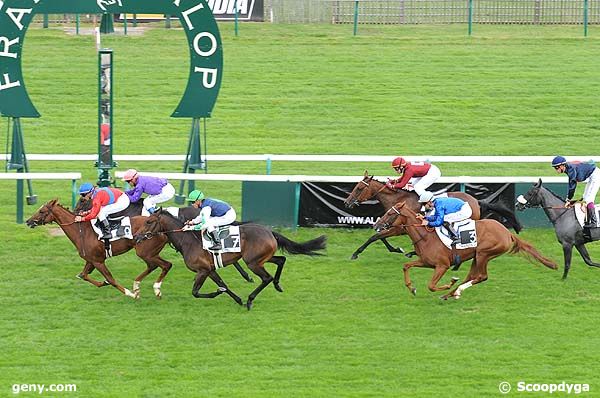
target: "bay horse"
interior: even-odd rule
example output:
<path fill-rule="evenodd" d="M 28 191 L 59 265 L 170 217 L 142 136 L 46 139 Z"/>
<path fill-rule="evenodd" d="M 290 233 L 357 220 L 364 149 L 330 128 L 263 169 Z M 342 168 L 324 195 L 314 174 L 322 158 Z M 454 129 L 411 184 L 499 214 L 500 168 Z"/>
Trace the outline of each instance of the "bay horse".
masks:
<path fill-rule="evenodd" d="M 110 216 L 112 218 L 141 216 L 143 207 L 143 203 L 141 200 L 136 202 L 132 202 L 127 208 Z M 192 206 L 187 206 L 189 207 L 178 208 L 178 216 L 180 220 L 185 221 L 191 220 L 198 216 L 201 210 Z M 77 214 L 84 212 L 90 209 L 92 205 L 92 200 L 80 197 L 73 212 Z M 246 281 L 251 283 L 254 282 L 252 277 L 244 270 L 239 262 L 232 263 L 238 272 Z"/>
<path fill-rule="evenodd" d="M 82 272 L 76 276 L 98 287 L 112 285 L 128 297 L 139 298 L 141 281 L 156 268 L 160 267 L 162 271 L 153 286 L 154 292 L 157 298 L 162 298 L 161 284 L 173 265 L 158 255 L 167 243 L 166 237 L 160 237 L 154 241 L 147 242 L 137 245 L 133 239 L 121 239 L 111 242 L 113 256 L 125 253 L 135 247 L 136 254 L 146 263 L 147 267 L 142 273 L 135 278 L 133 286 L 133 292 L 125 288 L 116 281 L 105 264 L 106 258 L 104 243 L 100 241 L 90 222 L 74 222 L 75 214 L 60 204 L 57 199 L 53 199 L 39 208 L 25 223 L 31 228 L 53 222 L 57 223 L 77 249 L 80 257 L 86 261 Z M 147 217 L 130 217 L 133 232 L 140 228 Z M 104 282 L 96 281 L 88 276 L 96 268 L 105 278 Z"/>
<path fill-rule="evenodd" d="M 363 179 L 357 183 L 343 204 L 349 209 L 364 202 L 372 199 L 376 199 L 387 209 L 400 202 L 405 202 L 406 206 L 416 212 L 420 211 L 422 204 L 418 202 L 418 196 L 415 192 L 407 191 L 402 189 L 396 190 L 387 187 L 386 184 L 375 179 L 365 171 Z M 486 200 L 477 200 L 473 196 L 463 192 L 447 192 L 448 196 L 461 199 L 469 204 L 473 212 L 471 219 L 478 220 L 490 212 L 494 212 L 505 219 L 507 227 L 512 228 L 518 233 L 522 230 L 522 226 L 512 211 L 499 203 L 491 203 Z M 386 238 L 393 236 L 402 235 L 401 229 L 392 228 L 379 232 L 372 236 L 352 254 L 351 259 L 354 260 L 372 243 L 380 239 L 390 252 L 405 253 L 401 248 L 393 248 L 389 243 Z"/>
<path fill-rule="evenodd" d="M 387 229 L 393 226 L 406 232 L 409 236 L 419 257 L 418 260 L 406 263 L 403 268 L 406 287 L 415 295 L 417 290 L 412 285 L 409 274 L 410 268 L 415 267 L 433 268 L 435 270 L 431 280 L 428 285 L 430 291 L 449 290 L 459 278 L 453 278 L 451 283 L 440 286 L 437 285 L 452 263 L 452 251 L 445 246 L 439 238 L 433 228 L 422 226 L 416 212 L 411 209 L 404 201 L 391 207 L 377 222 L 374 227 L 377 231 Z M 473 259 L 468 275 L 460 285 L 442 298 L 446 299 L 450 297 L 459 298 L 464 290 L 478 283 L 488 280 L 487 267 L 489 261 L 505 253 L 514 254 L 518 253 L 525 254 L 551 269 L 557 269 L 557 265 L 551 260 L 543 256 L 530 244 L 514 235 L 498 221 L 491 219 L 475 220 L 478 245 L 474 248 L 456 249 L 462 260 Z"/>
<path fill-rule="evenodd" d="M 222 253 L 223 265 L 227 265 L 243 258 L 251 271 L 261 278 L 261 283 L 249 296 L 245 307 L 250 310 L 256 297 L 268 284 L 272 282 L 276 290 L 281 292 L 280 279 L 286 260 L 285 256 L 275 255 L 278 248 L 290 254 L 302 254 L 312 256 L 322 255 L 318 251 L 326 248 L 326 239 L 324 235 L 303 243 L 294 242 L 262 225 L 249 223 L 239 225 L 241 253 Z M 243 305 L 242 299 L 233 292 L 229 288 L 216 272 L 211 253 L 203 249 L 200 231 L 181 231 L 184 223 L 163 209 L 160 209 L 153 214 L 146 218 L 143 228 L 137 232 L 137 241 L 155 237 L 162 237 L 166 235 L 175 248 L 180 252 L 188 269 L 196 273 L 195 281 L 192 290 L 192 295 L 197 298 L 213 298 L 223 293 L 227 293 L 238 304 Z M 208 276 L 218 285 L 218 290 L 211 293 L 202 293 L 198 292 Z M 277 267 L 274 277 L 269 274 L 264 266 L 265 262 L 275 263 Z"/>
<path fill-rule="evenodd" d="M 576 217 L 575 208 L 572 207 L 568 208 L 564 207 L 565 200 L 548 189 L 543 186 L 540 178 L 526 193 L 518 198 L 516 205 L 517 210 L 525 210 L 526 208 L 541 207 L 554 226 L 555 234 L 563 249 L 564 262 L 563 281 L 567 278 L 571 265 L 573 245 L 575 247 L 587 265 L 595 267 L 600 267 L 600 263 L 593 262 L 585 245 L 584 231 Z"/>

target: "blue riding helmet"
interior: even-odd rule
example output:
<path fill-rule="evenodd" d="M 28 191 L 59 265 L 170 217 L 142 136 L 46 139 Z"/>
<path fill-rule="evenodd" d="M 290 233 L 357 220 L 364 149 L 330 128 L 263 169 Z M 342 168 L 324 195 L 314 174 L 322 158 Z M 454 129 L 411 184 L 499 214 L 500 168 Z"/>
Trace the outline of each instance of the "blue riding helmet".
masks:
<path fill-rule="evenodd" d="M 563 164 L 566 164 L 567 162 L 565 158 L 561 156 L 556 156 L 552 161 L 552 167 L 556 167 Z"/>
<path fill-rule="evenodd" d="M 89 183 L 84 183 L 80 186 L 79 190 L 79 194 L 82 195 L 89 194 L 87 193 L 91 192 L 94 188 L 93 184 Z"/>

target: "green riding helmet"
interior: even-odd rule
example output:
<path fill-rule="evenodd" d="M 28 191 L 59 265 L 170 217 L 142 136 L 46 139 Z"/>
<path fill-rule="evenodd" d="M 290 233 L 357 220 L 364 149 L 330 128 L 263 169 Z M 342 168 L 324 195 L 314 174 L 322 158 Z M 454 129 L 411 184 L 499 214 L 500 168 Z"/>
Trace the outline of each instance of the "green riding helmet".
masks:
<path fill-rule="evenodd" d="M 199 190 L 193 190 L 193 191 L 189 193 L 187 200 L 187 201 L 194 202 L 198 200 L 202 200 L 205 198 L 203 192 L 202 192 Z"/>

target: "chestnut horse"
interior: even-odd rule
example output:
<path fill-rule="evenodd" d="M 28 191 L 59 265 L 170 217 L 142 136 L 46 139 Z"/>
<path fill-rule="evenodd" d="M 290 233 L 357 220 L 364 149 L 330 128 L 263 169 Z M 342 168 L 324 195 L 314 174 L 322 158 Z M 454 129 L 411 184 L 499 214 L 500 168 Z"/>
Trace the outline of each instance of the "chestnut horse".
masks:
<path fill-rule="evenodd" d="M 147 269 L 135 278 L 132 292 L 122 286 L 115 280 L 105 264 L 106 256 L 104 243 L 100 241 L 90 222 L 74 223 L 75 215 L 59 203 L 57 199 L 53 199 L 44 205 L 25 222 L 31 228 L 53 222 L 57 223 L 76 247 L 80 257 L 87 262 L 78 277 L 98 287 L 112 285 L 125 295 L 134 298 L 139 298 L 140 284 L 145 277 L 158 267 L 163 270 L 153 286 L 156 297 L 160 299 L 162 295 L 161 288 L 162 282 L 173 265 L 158 255 L 167 243 L 166 237 L 160 237 L 153 241 L 136 245 L 134 240 L 128 239 L 121 239 L 111 243 L 113 256 L 122 254 L 135 247 L 136 253 L 147 265 Z M 142 226 L 146 217 L 130 217 L 133 232 Z M 105 278 L 105 282 L 98 282 L 87 275 L 96 268 Z"/>
<path fill-rule="evenodd" d="M 405 201 L 407 207 L 417 212 L 421 210 L 421 205 L 418 201 L 418 195 L 414 192 L 403 190 L 395 190 L 386 186 L 386 184 L 375 179 L 365 171 L 364 178 L 354 188 L 344 203 L 346 207 L 351 208 L 373 198 L 377 199 L 385 209 L 390 209 L 394 204 Z M 471 219 L 478 220 L 490 212 L 494 212 L 502 217 L 506 220 L 505 226 L 512 228 L 518 233 L 522 230 L 522 226 L 512 211 L 499 203 L 491 203 L 485 200 L 479 201 L 469 194 L 462 192 L 447 192 L 448 196 L 461 199 L 469 204 L 473 212 Z M 386 238 L 403 234 L 398 229 L 393 228 L 377 233 L 372 236 L 352 254 L 351 259 L 357 259 L 359 254 L 363 252 L 371 243 L 381 239 L 384 244 L 389 251 L 402 253 L 405 251 L 400 248 L 394 248 L 387 242 Z"/>
<path fill-rule="evenodd" d="M 136 201 L 138 202 L 133 202 L 125 209 L 119 212 L 113 214 L 109 217 L 114 218 L 126 216 L 130 217 L 141 216 L 143 205 L 143 201 Z M 183 221 L 191 220 L 198 216 L 201 210 L 192 206 L 180 208 L 173 207 L 178 210 L 178 217 Z M 75 207 L 74 212 L 75 214 L 79 214 L 88 210 L 91 209 L 92 203 L 92 199 L 83 199 L 81 196 Z M 234 262 L 234 267 L 246 281 L 251 283 L 254 282 L 251 276 L 244 270 L 239 262 Z"/>
<path fill-rule="evenodd" d="M 239 226 L 241 253 L 222 253 L 222 260 L 224 265 L 228 265 L 242 258 L 253 272 L 261 278 L 261 284 L 249 295 L 246 305 L 249 311 L 256 296 L 272 281 L 276 290 L 281 292 L 280 279 L 287 257 L 274 255 L 278 248 L 292 254 L 302 254 L 312 256 L 321 255 L 317 251 L 326 248 L 326 239 L 324 235 L 303 243 L 296 243 L 262 225 L 247 223 Z M 189 231 L 182 232 L 183 222 L 164 210 L 160 209 L 147 218 L 142 229 L 137 231 L 136 240 L 141 241 L 156 236 L 163 237 L 165 233 L 172 245 L 182 254 L 187 268 L 196 273 L 195 281 L 192 290 L 192 295 L 197 298 L 213 298 L 225 292 L 239 304 L 243 305 L 242 299 L 229 289 L 225 283 L 216 272 L 212 254 L 202 248 L 201 232 Z M 198 293 L 208 276 L 218 285 L 218 290 L 211 293 Z M 270 262 L 277 265 L 275 276 L 271 276 L 264 267 L 264 262 Z"/>
<path fill-rule="evenodd" d="M 414 294 L 416 293 L 409 276 L 409 269 L 413 267 L 423 267 L 436 269 L 428 286 L 430 291 L 449 290 L 458 279 L 454 277 L 449 284 L 438 286 L 439 281 L 451 265 L 452 259 L 452 251 L 443 244 L 435 232 L 433 228 L 421 226 L 421 221 L 410 207 L 402 202 L 389 209 L 375 225 L 376 230 L 388 229 L 392 226 L 406 232 L 409 236 L 420 259 L 405 264 L 403 269 L 406 287 Z M 441 298 L 445 299 L 452 297 L 458 299 L 464 290 L 475 284 L 483 282 L 488 279 L 487 266 L 489 261 L 505 253 L 515 254 L 519 253 L 526 254 L 528 259 L 534 259 L 551 269 L 557 269 L 557 264 L 542 255 L 530 244 L 514 235 L 498 221 L 489 219 L 475 221 L 478 245 L 474 248 L 457 249 L 456 253 L 464 260 L 473 259 L 468 275 L 460 285 L 448 294 Z"/>

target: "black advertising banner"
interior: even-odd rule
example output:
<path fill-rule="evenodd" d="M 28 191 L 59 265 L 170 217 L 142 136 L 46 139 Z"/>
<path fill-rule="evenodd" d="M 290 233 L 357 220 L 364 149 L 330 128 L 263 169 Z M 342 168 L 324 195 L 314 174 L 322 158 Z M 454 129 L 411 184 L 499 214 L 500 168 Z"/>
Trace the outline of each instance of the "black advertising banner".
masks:
<path fill-rule="evenodd" d="M 238 21 L 256 21 L 260 22 L 264 21 L 264 0 L 206 0 L 211 9 L 216 20 L 234 20 L 235 16 L 234 12 L 236 3 L 239 11 L 238 16 Z"/>
<path fill-rule="evenodd" d="M 310 182 L 302 182 L 301 187 L 298 224 L 303 227 L 334 227 L 357 228 L 371 228 L 385 210 L 377 200 L 371 200 L 351 209 L 344 207 L 344 202 L 356 184 L 352 183 Z M 515 195 L 514 184 L 465 184 L 465 192 L 470 194 L 479 200 L 485 199 L 493 203 L 501 202 L 510 210 L 514 210 L 514 203 Z M 428 189 L 437 194 L 444 192 L 460 191 L 460 183 L 452 184 L 434 184 Z M 490 213 L 482 215 L 489 217 Z"/>

